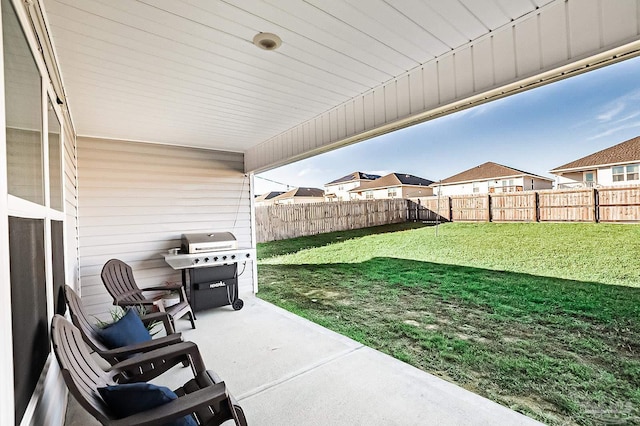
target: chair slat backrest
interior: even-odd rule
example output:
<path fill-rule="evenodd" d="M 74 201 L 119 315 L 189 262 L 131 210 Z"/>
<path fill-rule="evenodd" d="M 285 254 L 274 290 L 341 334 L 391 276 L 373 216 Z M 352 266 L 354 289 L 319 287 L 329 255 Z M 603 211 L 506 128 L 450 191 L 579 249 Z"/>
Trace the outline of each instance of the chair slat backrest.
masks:
<path fill-rule="evenodd" d="M 79 330 L 63 317 L 59 315 L 55 315 L 52 322 L 51 331 L 54 351 L 67 387 L 76 400 L 90 413 L 103 424 L 107 424 L 113 417 L 97 391 L 98 387 L 116 384 L 113 377 L 99 367 L 89 353 Z"/>
<path fill-rule="evenodd" d="M 120 301 L 140 301 L 145 299 L 140 289 L 137 285 L 134 279 L 132 269 L 129 265 L 118 259 L 110 259 L 104 266 L 101 273 L 102 280 L 107 290 L 112 297 L 114 305 L 118 305 Z"/>
<path fill-rule="evenodd" d="M 65 285 L 64 291 L 66 300 L 70 311 L 72 322 L 81 332 L 85 342 L 96 352 L 101 353 L 109 349 L 103 344 L 103 343 L 99 336 L 99 329 L 89 318 L 84 310 L 84 307 L 80 298 L 71 287 Z"/>

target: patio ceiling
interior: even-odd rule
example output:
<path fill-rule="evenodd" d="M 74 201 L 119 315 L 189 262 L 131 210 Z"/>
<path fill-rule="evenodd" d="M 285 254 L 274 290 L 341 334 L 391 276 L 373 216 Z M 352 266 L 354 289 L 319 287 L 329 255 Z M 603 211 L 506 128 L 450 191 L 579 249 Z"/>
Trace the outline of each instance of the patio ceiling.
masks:
<path fill-rule="evenodd" d="M 540 75 L 554 69 L 553 78 L 586 66 L 583 62 L 570 69 L 567 65 L 619 47 L 607 60 L 636 51 L 639 29 L 638 1 L 558 0 L 344 0 L 137 0 L 42 0 L 60 65 L 68 105 L 78 135 L 83 136 L 152 142 L 245 152 L 247 171 L 264 169 L 430 118 L 452 107 L 467 106 L 508 91 L 506 85 L 543 81 Z M 273 32 L 283 39 L 282 47 L 273 51 L 260 50 L 251 41 L 258 32 Z"/>

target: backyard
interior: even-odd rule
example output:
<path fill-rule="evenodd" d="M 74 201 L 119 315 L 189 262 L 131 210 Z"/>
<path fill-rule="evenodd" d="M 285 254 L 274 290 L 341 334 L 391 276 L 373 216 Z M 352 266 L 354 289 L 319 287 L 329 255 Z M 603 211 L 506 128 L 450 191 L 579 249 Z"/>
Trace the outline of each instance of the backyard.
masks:
<path fill-rule="evenodd" d="M 435 228 L 408 223 L 258 244 L 260 297 L 308 319 L 548 424 L 640 424 L 640 264 L 640 226 L 600 224 L 478 224 L 448 223 Z"/>

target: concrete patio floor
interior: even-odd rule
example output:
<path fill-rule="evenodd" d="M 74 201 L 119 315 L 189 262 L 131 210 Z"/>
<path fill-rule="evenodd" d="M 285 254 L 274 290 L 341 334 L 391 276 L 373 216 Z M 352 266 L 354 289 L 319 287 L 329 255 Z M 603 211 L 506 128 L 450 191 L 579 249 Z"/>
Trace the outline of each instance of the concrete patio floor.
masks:
<path fill-rule="evenodd" d="M 190 330 L 188 320 L 178 320 L 177 329 L 183 332 L 184 339 L 197 342 L 208 369 L 216 370 L 245 411 L 249 425 L 455 425 L 535 425 L 540 423 L 491 401 L 276 307 L 253 296 L 244 294 L 245 307 L 235 312 L 228 306 L 197 313 L 196 330 Z M 70 397 L 65 426 L 88 426 L 98 424 Z M 174 388 L 187 381 L 191 373 L 189 368 L 176 367 L 155 382 Z"/>

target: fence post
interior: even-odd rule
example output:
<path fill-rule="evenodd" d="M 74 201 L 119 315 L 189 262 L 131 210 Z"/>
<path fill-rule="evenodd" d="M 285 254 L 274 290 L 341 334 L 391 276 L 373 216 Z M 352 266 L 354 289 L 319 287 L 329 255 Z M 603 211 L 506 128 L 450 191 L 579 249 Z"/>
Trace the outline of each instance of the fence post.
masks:
<path fill-rule="evenodd" d="M 540 222 L 540 215 L 539 196 L 539 192 L 535 191 L 537 192 L 534 192 L 534 208 L 535 212 L 534 214 L 535 218 L 535 222 Z"/>
<path fill-rule="evenodd" d="M 492 220 L 492 216 L 491 195 L 489 194 L 487 194 L 487 214 L 486 216 L 487 222 L 491 222 Z"/>
<path fill-rule="evenodd" d="M 448 201 L 448 220 L 451 222 L 453 222 L 452 205 L 452 197 L 448 196 L 450 197 L 447 197 Z"/>
<path fill-rule="evenodd" d="M 594 210 L 594 221 L 595 223 L 599 223 L 600 219 L 599 210 L 599 194 L 597 188 L 594 187 L 593 190 Z"/>

